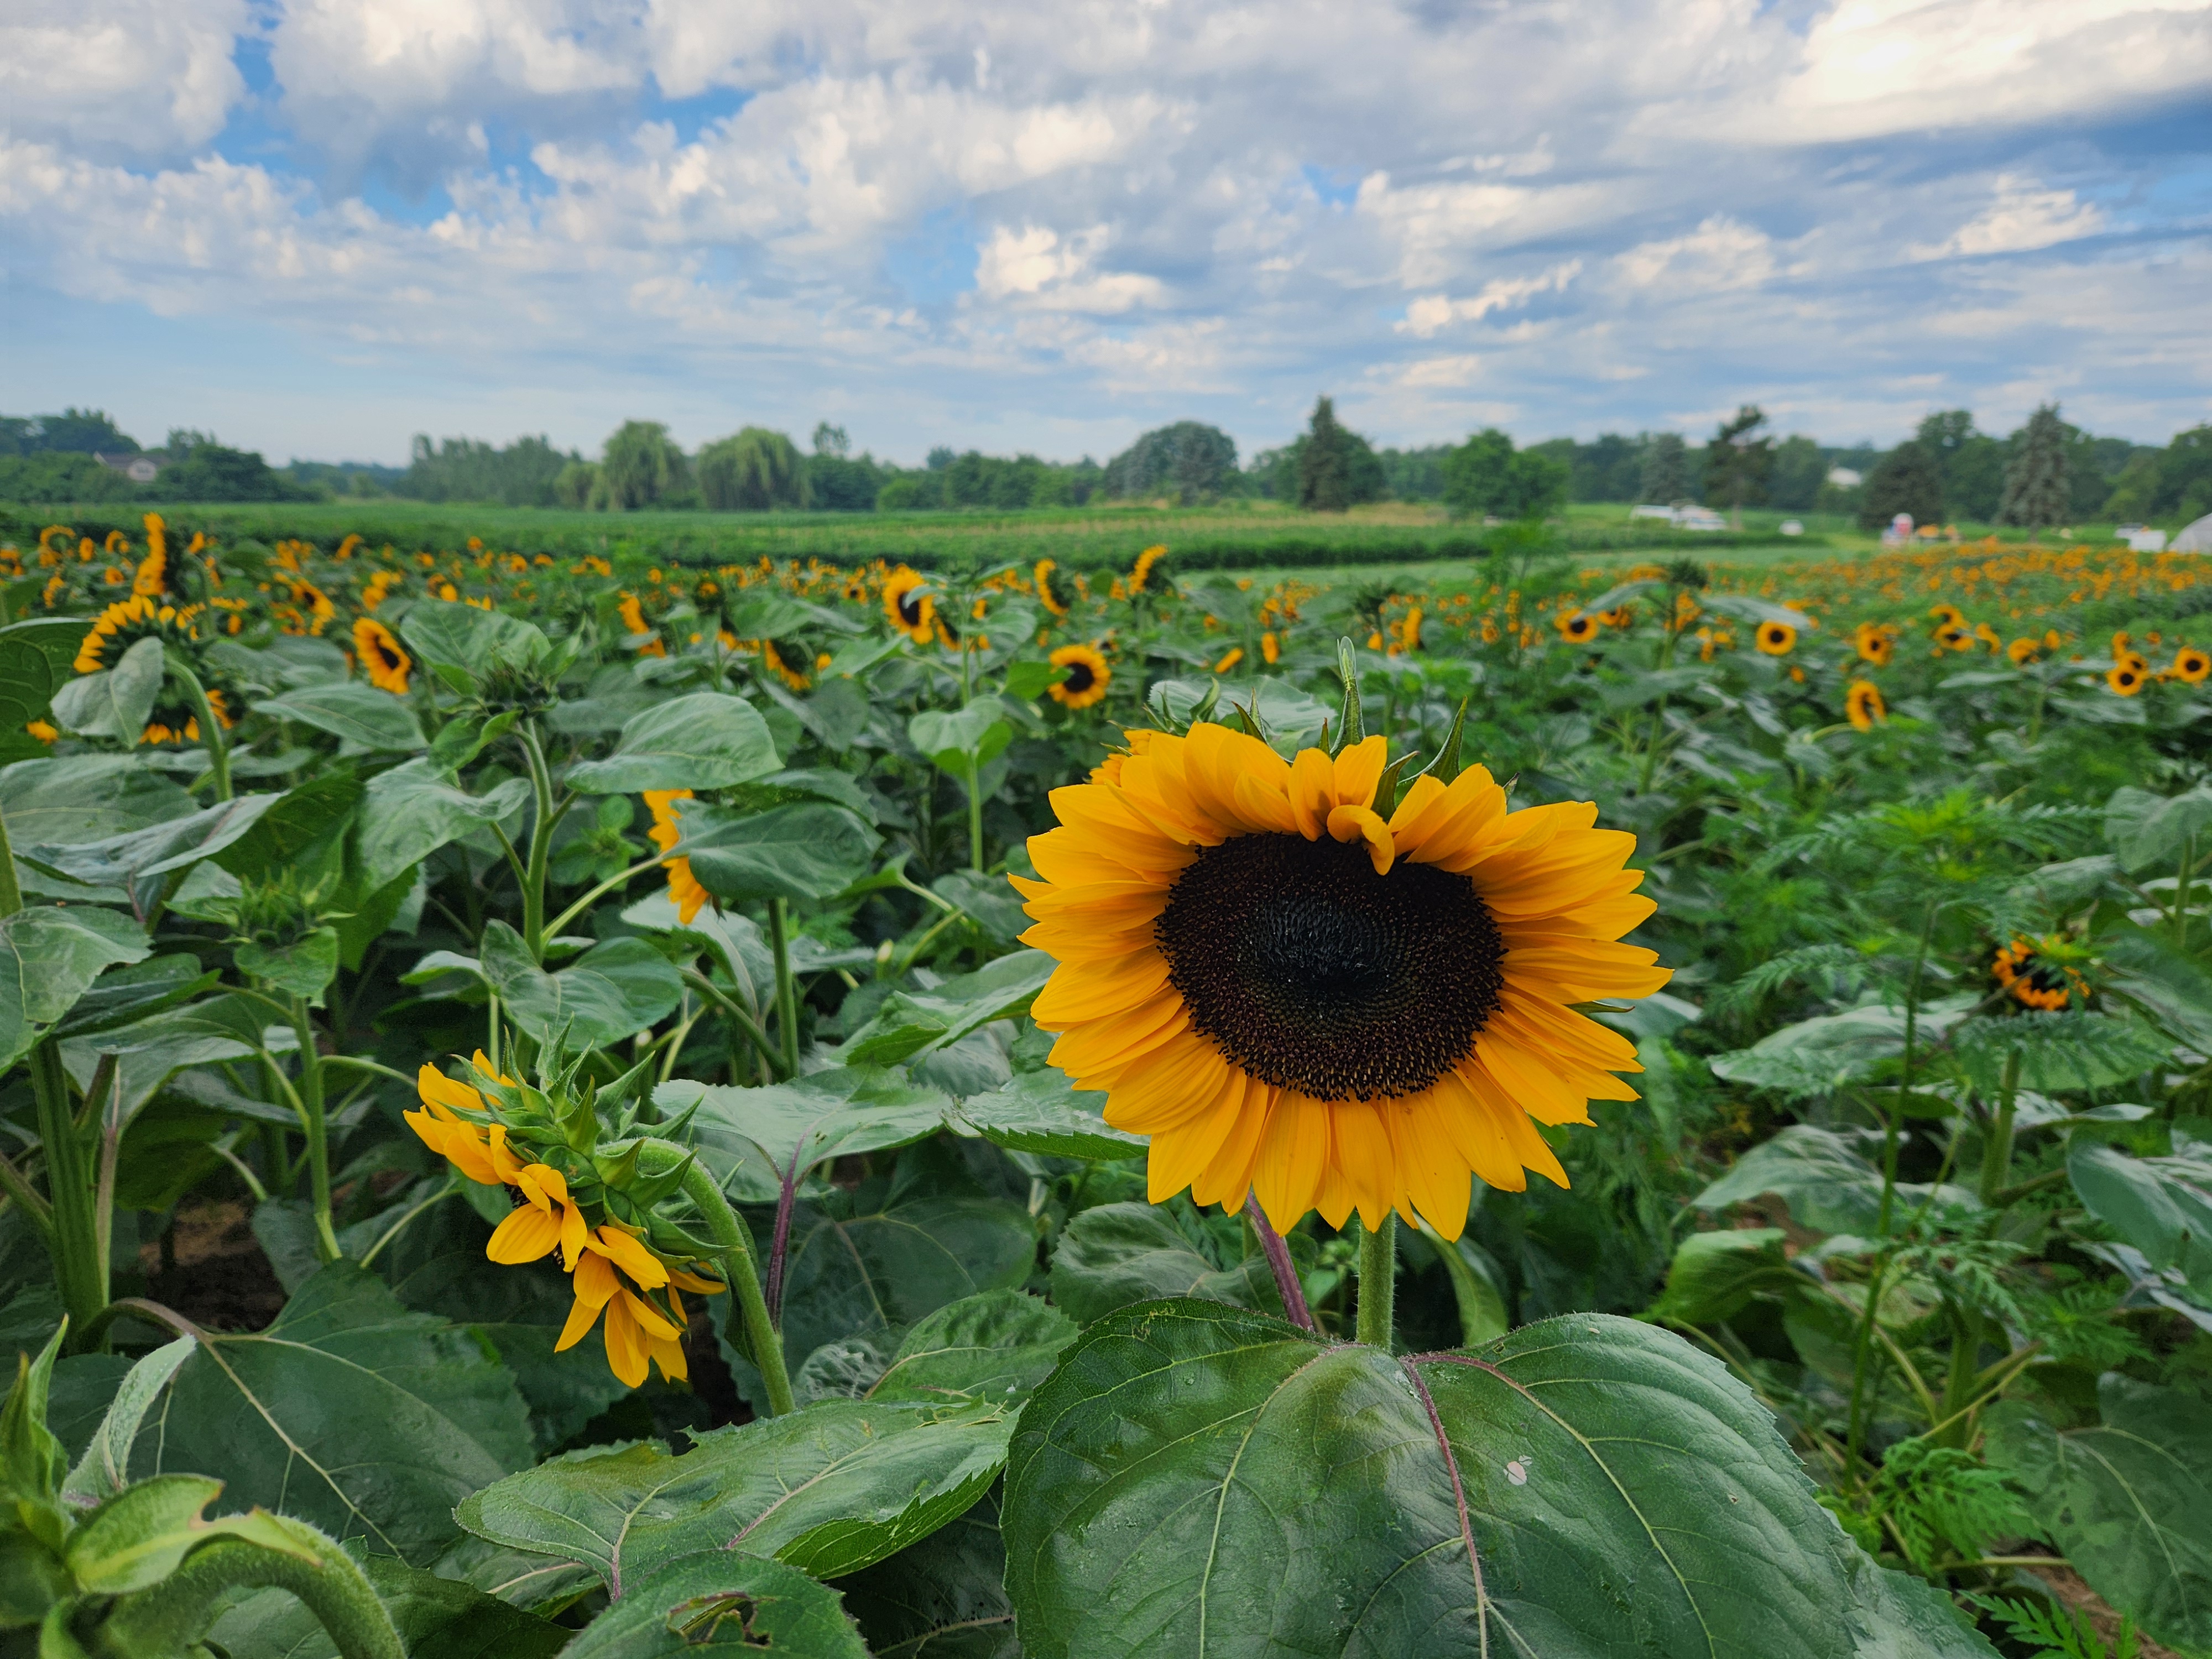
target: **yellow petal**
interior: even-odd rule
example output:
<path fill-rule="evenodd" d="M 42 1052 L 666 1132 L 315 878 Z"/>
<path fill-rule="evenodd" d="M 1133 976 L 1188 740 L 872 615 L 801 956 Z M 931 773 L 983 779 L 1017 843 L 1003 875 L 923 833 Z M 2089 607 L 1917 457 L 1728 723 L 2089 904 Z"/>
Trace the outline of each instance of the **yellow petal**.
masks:
<path fill-rule="evenodd" d="M 560 1239 L 560 1223 L 555 1216 L 527 1204 L 514 1208 L 499 1224 L 486 1246 L 487 1258 L 504 1265 L 519 1265 L 540 1259 L 556 1248 Z"/>
<path fill-rule="evenodd" d="M 1328 830 L 1334 839 L 1344 842 L 1364 840 L 1375 871 L 1379 875 L 1388 873 L 1395 859 L 1395 848 L 1389 826 L 1371 808 L 1364 805 L 1340 805 L 1332 810 L 1328 817 Z"/>

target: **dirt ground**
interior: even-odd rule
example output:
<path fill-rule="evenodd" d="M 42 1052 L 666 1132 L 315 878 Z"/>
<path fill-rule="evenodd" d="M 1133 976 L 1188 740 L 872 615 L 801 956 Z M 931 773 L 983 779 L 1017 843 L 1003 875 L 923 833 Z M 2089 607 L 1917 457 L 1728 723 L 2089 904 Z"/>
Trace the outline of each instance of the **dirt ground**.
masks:
<path fill-rule="evenodd" d="M 242 1203 L 225 1201 L 179 1209 L 167 1240 L 142 1247 L 139 1265 L 146 1278 L 148 1298 L 172 1309 L 205 1329 L 256 1332 L 268 1326 L 284 1304 L 284 1292 L 250 1227 L 250 1209 Z"/>

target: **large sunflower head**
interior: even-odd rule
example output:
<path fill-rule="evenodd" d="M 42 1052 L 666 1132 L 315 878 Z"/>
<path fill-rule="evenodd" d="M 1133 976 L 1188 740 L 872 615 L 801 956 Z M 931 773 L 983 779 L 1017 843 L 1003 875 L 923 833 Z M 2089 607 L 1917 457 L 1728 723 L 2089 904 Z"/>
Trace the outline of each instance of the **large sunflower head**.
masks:
<path fill-rule="evenodd" d="M 1258 738 L 1206 722 L 1182 736 L 1131 732 L 1129 753 L 1052 798 L 1060 826 L 1028 843 L 1041 880 L 1014 878 L 1036 924 L 1023 938 L 1060 963 L 1033 1007 L 1038 1024 L 1060 1034 L 1052 1060 L 1083 1087 L 1108 1092 L 1108 1121 L 1151 1139 L 1149 1189 L 1155 1202 L 1188 1188 L 1197 1203 L 1238 1206 L 1253 1192 L 1279 1229 L 1313 1209 L 1340 1226 L 1355 1208 L 1371 1226 L 1394 1208 L 1455 1239 L 1468 1215 L 1472 1179 L 1518 1191 L 1532 1170 L 1564 1186 L 1565 1173 L 1534 1125 L 1588 1121 L 1587 1101 L 1637 1097 L 1613 1073 L 1640 1070 L 1629 1042 L 1576 1011 L 1595 1000 L 1649 995 L 1671 977 L 1650 951 L 1616 942 L 1655 908 L 1624 866 L 1635 838 L 1595 828 L 1595 807 L 1573 802 L 1509 811 L 1504 790 L 1480 766 L 1447 783 L 1421 776 L 1393 807 L 1376 796 L 1386 765 L 1382 738 L 1285 761 Z"/>
<path fill-rule="evenodd" d="M 1847 690 L 1845 713 L 1850 724 L 1861 732 L 1870 731 L 1875 723 L 1887 721 L 1886 705 L 1879 688 L 1871 682 L 1863 679 L 1853 682 Z"/>
<path fill-rule="evenodd" d="M 1111 668 L 1103 654 L 1093 646 L 1072 643 L 1052 651 L 1048 659 L 1053 666 L 1066 670 L 1065 678 L 1048 687 L 1048 694 L 1056 702 L 1071 709 L 1087 708 L 1103 699 L 1112 678 Z"/>
<path fill-rule="evenodd" d="M 917 644 L 927 645 L 936 637 L 936 615 L 934 600 L 923 574 L 902 565 L 888 574 L 882 587 L 885 614 L 893 627 Z"/>
<path fill-rule="evenodd" d="M 2119 696 L 2131 697 L 2139 694 L 2146 682 L 2147 675 L 2145 670 L 2133 660 L 2117 664 L 2106 676 L 2107 685 L 2112 691 Z"/>
<path fill-rule="evenodd" d="M 1577 609 L 1562 614 L 1557 620 L 1556 626 L 1564 639 L 1570 643 L 1583 643 L 1594 637 L 1600 624 L 1596 617 Z"/>
<path fill-rule="evenodd" d="M 357 657 L 370 684 L 377 689 L 401 696 L 409 693 L 412 659 L 391 630 L 373 617 L 363 616 L 356 620 L 351 631 Z"/>
<path fill-rule="evenodd" d="M 80 675 L 112 668 L 125 651 L 143 638 L 157 637 L 172 645 L 185 647 L 196 642 L 198 607 L 177 608 L 145 595 L 137 595 L 109 605 L 93 623 L 80 644 L 73 666 Z"/>

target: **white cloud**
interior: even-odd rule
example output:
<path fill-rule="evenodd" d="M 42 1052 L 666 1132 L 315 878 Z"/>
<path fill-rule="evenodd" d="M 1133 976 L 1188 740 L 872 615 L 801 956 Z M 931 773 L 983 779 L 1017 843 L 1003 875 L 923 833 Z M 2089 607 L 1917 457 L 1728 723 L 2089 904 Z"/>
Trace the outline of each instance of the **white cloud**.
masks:
<path fill-rule="evenodd" d="M 2036 250 L 2097 234 L 2106 227 L 2103 213 L 2094 204 L 2080 202 L 2073 191 L 2041 189 L 2031 179 L 2001 174 L 1996 181 L 1997 198 L 1983 212 L 1940 244 L 1915 246 L 1911 252 L 1916 258 L 1972 258 Z"/>
<path fill-rule="evenodd" d="M 1471 298 L 1454 300 L 1441 295 L 1424 296 L 1409 303 L 1406 318 L 1393 326 L 1397 331 L 1426 339 L 1455 321 L 1477 321 L 1497 310 L 1519 306 L 1544 293 L 1562 291 L 1581 273 L 1582 262 L 1576 258 L 1532 277 L 1496 279 Z"/>
<path fill-rule="evenodd" d="M 1620 255 L 1615 263 L 1625 280 L 1634 288 L 1650 289 L 1664 282 L 1671 289 L 1691 292 L 1723 291 L 1763 284 L 1774 276 L 1778 267 L 1771 238 L 1725 215 L 1715 215 L 1703 221 L 1693 232 L 1680 237 L 1644 242 Z"/>
<path fill-rule="evenodd" d="M 157 158 L 173 155 L 215 137 L 246 88 L 231 58 L 235 39 L 249 27 L 247 0 L 106 0 L 88 6 L 76 0 L 12 0 L 0 17 L 0 106 L 10 137 L 23 140 L 50 140 L 99 157 Z"/>
<path fill-rule="evenodd" d="M 1002 227 L 979 249 L 976 289 L 988 300 L 1025 299 L 1049 309 L 1108 313 L 1126 311 L 1135 306 L 1158 303 L 1164 293 L 1161 283 L 1151 276 L 1133 272 L 1094 271 L 1092 264 L 1109 238 L 1108 228 L 1101 225 L 1063 238 L 1050 229 L 1030 225 L 1018 232 Z"/>

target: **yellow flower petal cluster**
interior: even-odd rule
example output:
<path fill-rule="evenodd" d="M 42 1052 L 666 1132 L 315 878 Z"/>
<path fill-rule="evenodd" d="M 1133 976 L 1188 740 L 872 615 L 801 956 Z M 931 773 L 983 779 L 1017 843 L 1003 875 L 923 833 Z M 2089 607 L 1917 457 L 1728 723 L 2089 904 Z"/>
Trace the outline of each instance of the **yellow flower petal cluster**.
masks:
<path fill-rule="evenodd" d="M 1510 811 L 1504 790 L 1480 766 L 1447 783 L 1419 777 L 1386 817 L 1376 803 L 1386 745 L 1375 737 L 1333 756 L 1312 748 L 1286 762 L 1255 737 L 1204 722 L 1182 737 L 1133 730 L 1126 753 L 1051 797 L 1060 826 L 1028 843 L 1040 880 L 1014 878 L 1036 924 L 1022 937 L 1060 962 L 1033 1008 L 1038 1024 L 1060 1034 L 1051 1058 L 1082 1087 L 1106 1091 L 1108 1121 L 1151 1139 L 1149 1195 L 1237 1206 L 1252 1192 L 1279 1229 L 1315 1209 L 1337 1225 L 1356 1208 L 1370 1226 L 1395 1208 L 1455 1239 L 1467 1220 L 1472 1179 L 1518 1191 L 1532 1170 L 1564 1186 L 1566 1176 L 1534 1125 L 1588 1122 L 1587 1101 L 1637 1098 L 1613 1073 L 1641 1070 L 1629 1041 L 1575 1011 L 1592 1000 L 1650 994 L 1671 977 L 1650 951 L 1616 942 L 1655 909 L 1625 864 L 1634 836 L 1595 828 L 1595 807 L 1574 802 Z"/>
<path fill-rule="evenodd" d="M 665 860 L 663 866 L 668 872 L 669 897 L 678 907 L 680 922 L 688 927 L 701 908 L 712 902 L 712 896 L 693 875 L 688 858 Z M 674 848 L 682 838 L 674 802 L 694 798 L 690 789 L 671 791 L 647 791 L 643 796 L 653 821 L 647 836 L 664 852 Z"/>

